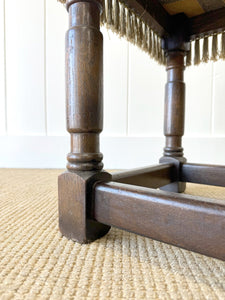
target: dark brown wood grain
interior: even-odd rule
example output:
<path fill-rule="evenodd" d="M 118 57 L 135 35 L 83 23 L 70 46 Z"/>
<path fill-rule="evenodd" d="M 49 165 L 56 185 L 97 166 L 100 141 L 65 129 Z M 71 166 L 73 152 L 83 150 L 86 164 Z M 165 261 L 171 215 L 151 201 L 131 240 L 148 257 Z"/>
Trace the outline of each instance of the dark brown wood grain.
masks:
<path fill-rule="evenodd" d="M 171 25 L 170 26 L 171 30 L 169 35 L 167 36 L 163 36 L 162 39 L 162 46 L 165 51 L 171 51 L 175 50 L 176 51 L 180 50 L 185 51 L 189 51 L 190 49 L 190 38 L 189 34 L 190 28 L 189 23 L 189 19 L 184 13 L 180 13 L 175 15 L 171 16 L 170 21 Z"/>
<path fill-rule="evenodd" d="M 84 243 L 89 243 L 103 236 L 109 231 L 110 227 L 102 224 L 93 220 L 93 186 L 100 181 L 109 181 L 111 178 L 110 174 L 103 172 L 89 172 L 91 171 L 81 172 L 77 171 L 76 173 L 67 171 L 59 176 L 58 181 L 58 194 L 59 198 L 58 202 L 59 210 L 59 228 L 62 234 L 68 238 L 83 244 Z"/>
<path fill-rule="evenodd" d="M 124 3 L 138 15 L 143 17 L 142 18 L 145 22 L 151 24 L 155 32 L 157 32 L 159 36 L 164 37 L 172 35 L 175 29 L 180 26 L 179 21 L 173 18 L 175 17 L 168 14 L 168 13 L 157 0 L 150 0 L 146 1 L 142 0 L 123 0 Z M 209 12 L 190 18 L 188 18 L 186 30 L 187 34 L 186 38 L 192 39 L 207 34 L 212 34 L 216 32 L 221 32 L 225 30 L 225 8 L 222 8 Z"/>
<path fill-rule="evenodd" d="M 173 173 L 174 167 L 173 169 L 173 164 L 161 164 L 157 165 L 144 168 L 134 169 L 132 170 L 115 173 L 112 174 L 112 181 L 123 183 L 131 184 L 133 185 L 145 187 L 156 188 L 166 185 L 170 183 L 174 180 Z"/>
<path fill-rule="evenodd" d="M 215 165 L 194 164 L 188 163 L 186 163 L 181 166 L 181 176 L 180 180 L 182 181 L 195 183 L 211 185 L 220 186 L 225 187 L 225 166 Z"/>
<path fill-rule="evenodd" d="M 102 130 L 103 123 L 103 39 L 100 30 L 100 15 L 102 8 L 102 0 L 67 0 L 67 6 L 69 13 L 69 29 L 66 36 L 66 91 L 67 113 L 67 129 L 71 136 L 71 151 L 68 155 L 67 171 L 59 176 L 59 227 L 62 234 L 68 238 L 83 243 L 91 242 L 107 233 L 111 225 L 190 250 L 221 259 L 225 260 L 225 201 L 171 193 L 167 191 L 181 192 L 185 190 L 185 181 L 224 186 L 225 167 L 219 166 L 188 164 L 183 156 L 182 139 L 184 131 L 185 85 L 183 80 L 184 70 L 184 58 L 189 48 L 189 34 L 201 34 L 210 29 L 223 28 L 224 10 L 217 11 L 197 17 L 191 19 L 191 28 L 188 20 L 183 14 L 172 17 L 164 10 L 157 0 L 146 1 L 142 0 L 124 0 L 124 3 L 146 22 L 151 22 L 152 27 L 160 36 L 164 37 L 164 49 L 167 54 L 167 78 L 165 104 L 164 132 L 166 139 L 166 145 L 164 149 L 164 156 L 160 159 L 161 165 L 117 173 L 112 176 L 106 172 L 101 171 L 103 166 L 101 153 L 99 147 L 99 135 Z M 161 187 L 168 192 L 151 189 L 156 188 Z"/>
<path fill-rule="evenodd" d="M 180 177 L 182 164 L 186 162 L 186 159 L 183 157 L 167 157 L 165 156 L 160 159 L 160 163 L 170 163 L 173 165 L 171 175 L 171 179 L 172 177 L 171 183 L 168 184 L 160 187 L 160 189 L 166 191 L 171 192 L 182 193 L 185 191 L 186 187 L 186 183 L 181 181 Z"/>
<path fill-rule="evenodd" d="M 122 0 L 123 3 L 129 8 L 144 21 L 145 23 L 150 24 L 154 32 L 156 32 L 159 36 L 164 37 L 162 36 L 167 36 L 171 30 L 171 17 L 168 13 L 159 2 L 160 1 L 154 0 L 147 1 L 143 0 Z"/>
<path fill-rule="evenodd" d="M 185 52 L 177 50 L 178 51 L 167 51 L 167 81 L 165 91 L 164 121 L 164 134 L 166 138 L 166 145 L 164 149 L 164 156 L 173 157 L 183 157 L 182 138 L 184 132 L 184 127 L 185 105 L 185 93 L 184 72 L 185 67 L 184 62 Z"/>
<path fill-rule="evenodd" d="M 184 64 L 184 60 L 186 53 L 183 49 L 182 43 L 181 45 L 180 43 L 181 49 L 167 50 L 166 48 L 167 60 L 167 64 L 166 68 L 167 72 L 167 81 L 165 89 L 164 121 L 164 134 L 166 138 L 166 144 L 164 150 L 164 156 L 160 159 L 160 163 L 173 163 L 175 169 L 174 173 L 177 181 L 160 188 L 163 190 L 173 192 L 184 192 L 186 185 L 179 180 L 180 174 L 180 164 L 186 162 L 186 160 L 183 156 L 182 137 L 184 133 L 185 111 L 185 94 L 184 71 L 185 67 Z"/>
<path fill-rule="evenodd" d="M 71 153 L 68 154 L 68 162 L 67 167 L 68 171 L 60 175 L 58 181 L 59 209 L 59 227 L 62 234 L 68 238 L 83 243 L 88 243 L 102 236 L 108 232 L 110 227 L 99 223 L 93 220 L 92 211 L 93 213 L 93 186 L 100 181 L 107 181 L 111 179 L 111 175 L 105 172 L 100 172 L 103 166 L 102 162 L 102 155 L 99 150 L 99 134 L 102 130 L 103 116 L 103 102 L 102 98 L 103 90 L 103 40 L 102 35 L 99 30 L 100 24 L 100 14 L 101 8 L 98 2 L 89 0 L 80 2 L 76 1 L 66 1 L 69 6 L 69 29 L 66 36 L 66 83 L 67 117 L 67 129 L 71 136 Z"/>
<path fill-rule="evenodd" d="M 148 237 L 180 247 L 206 255 L 225 260 L 225 201 L 195 197 L 189 195 L 172 193 L 157 190 L 118 183 L 108 183 L 104 184 L 97 184 L 95 191 L 95 199 L 94 216 L 97 221 L 105 224 L 114 226 Z"/>
<path fill-rule="evenodd" d="M 211 34 L 217 32 L 221 32 L 225 30 L 225 8 L 221 8 L 195 17 L 193 17 L 189 19 L 190 27 L 190 38 L 193 39 L 196 37 L 201 36 L 207 34 Z"/>
<path fill-rule="evenodd" d="M 103 0 L 89 0 L 91 1 L 87 0 L 66 0 L 66 6 L 68 13 L 71 6 L 72 8 L 72 4 L 84 2 L 90 2 L 94 3 L 98 5 L 101 12 L 102 12 Z"/>
<path fill-rule="evenodd" d="M 68 162 L 67 166 L 68 170 L 101 170 L 103 166 L 102 161 L 102 155 L 99 148 L 99 135 L 103 127 L 103 40 L 101 32 L 99 31 L 100 21 L 100 8 L 96 1 L 89 1 L 85 2 L 78 2 L 71 4 L 69 11 L 70 21 L 70 28 L 67 32 L 66 39 L 66 91 L 67 113 L 67 129 L 71 136 L 71 152 L 67 155 Z"/>

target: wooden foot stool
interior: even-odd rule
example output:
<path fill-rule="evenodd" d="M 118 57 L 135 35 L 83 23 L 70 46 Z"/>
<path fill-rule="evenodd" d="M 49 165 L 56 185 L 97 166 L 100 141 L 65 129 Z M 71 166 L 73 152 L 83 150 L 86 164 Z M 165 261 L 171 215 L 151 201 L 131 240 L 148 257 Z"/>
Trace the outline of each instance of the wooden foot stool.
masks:
<path fill-rule="evenodd" d="M 113 226 L 180 247 L 220 259 L 225 260 L 225 202 L 182 194 L 185 190 L 186 182 L 221 186 L 225 186 L 225 166 L 205 165 L 187 163 L 183 156 L 182 139 L 184 131 L 185 99 L 185 84 L 183 80 L 185 65 L 198 64 L 202 61 L 225 59 L 225 4 L 221 1 L 195 0 L 196 4 L 191 10 L 188 1 L 182 1 L 183 6 L 179 5 L 179 0 L 173 2 L 173 6 L 168 1 L 146 0 L 108 0 L 104 3 L 100 0 L 67 0 L 66 5 L 69 15 L 69 27 L 66 40 L 67 129 L 71 136 L 71 151 L 68 155 L 67 171 L 59 176 L 59 225 L 61 233 L 68 238 L 81 243 L 89 243 L 105 235 L 109 230 Z M 100 22 L 104 24 L 147 52 L 161 64 L 166 64 L 167 76 L 165 99 L 164 133 L 166 138 L 164 154 L 157 165 L 150 167 L 112 174 L 103 171 L 102 154 L 99 147 L 99 135 L 103 129 L 103 38 L 100 29 Z"/>

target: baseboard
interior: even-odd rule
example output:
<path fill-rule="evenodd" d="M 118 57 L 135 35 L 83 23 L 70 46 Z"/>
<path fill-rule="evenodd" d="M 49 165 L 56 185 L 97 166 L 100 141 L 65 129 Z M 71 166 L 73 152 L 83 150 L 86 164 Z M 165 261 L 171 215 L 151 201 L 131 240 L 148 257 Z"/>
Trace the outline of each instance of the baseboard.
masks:
<path fill-rule="evenodd" d="M 0 150 L 0 168 L 65 168 L 66 162 L 66 156 L 69 151 L 69 136 L 0 136 L 1 147 Z M 164 141 L 164 137 L 109 137 L 103 136 L 101 139 L 101 150 L 104 154 L 104 162 L 105 168 L 112 169 L 126 169 L 149 165 L 157 163 L 163 152 Z M 225 137 L 186 137 L 183 142 L 185 155 L 189 162 L 193 162 L 217 164 L 225 164 Z"/>

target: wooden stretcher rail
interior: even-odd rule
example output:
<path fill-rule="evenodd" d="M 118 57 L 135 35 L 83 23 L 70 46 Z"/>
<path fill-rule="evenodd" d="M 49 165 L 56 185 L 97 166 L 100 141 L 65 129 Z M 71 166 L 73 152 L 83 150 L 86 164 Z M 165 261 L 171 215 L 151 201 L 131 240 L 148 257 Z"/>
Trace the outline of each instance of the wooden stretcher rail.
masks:
<path fill-rule="evenodd" d="M 126 6 L 136 13 L 135 14 L 139 16 L 145 23 L 150 24 L 152 29 L 160 36 L 163 37 L 168 35 L 168 34 L 171 30 L 171 19 L 172 19 L 168 12 L 167 12 L 159 2 L 158 0 L 144 1 L 146 0 L 123 0 L 120 2 L 124 2 Z"/>
<path fill-rule="evenodd" d="M 144 22 L 149 23 L 154 30 L 159 36 L 164 37 L 173 32 L 174 26 L 174 21 L 173 16 L 168 13 L 159 2 L 158 0 L 151 0 L 147 1 L 141 0 L 123 0 L 127 7 L 128 7 L 141 17 Z M 208 34 L 212 34 L 217 32 L 221 32 L 225 30 L 225 8 L 221 8 L 216 10 L 212 11 L 193 17 L 189 18 L 188 22 L 189 24 L 189 30 L 188 34 L 191 40 Z"/>
<path fill-rule="evenodd" d="M 221 8 L 195 17 L 190 18 L 190 38 L 193 39 L 198 36 L 200 36 L 217 32 L 221 32 L 225 30 L 225 8 Z"/>
<path fill-rule="evenodd" d="M 173 164 L 158 164 L 160 165 L 156 165 L 144 168 L 135 169 L 127 171 L 120 172 L 112 174 L 112 181 L 123 183 L 130 184 L 138 186 L 154 188 L 158 188 L 173 182 L 173 175 L 174 169 Z"/>
<path fill-rule="evenodd" d="M 225 166 L 213 165 L 195 164 L 187 163 L 182 165 L 181 172 L 181 181 L 185 182 L 189 182 L 203 184 L 219 186 L 225 187 Z"/>
<path fill-rule="evenodd" d="M 183 194 L 167 193 L 163 191 L 112 182 L 107 183 L 100 183 L 95 186 L 95 197 L 94 218 L 99 222 L 104 224 L 113 226 L 180 247 L 219 259 L 225 260 L 225 201 L 214 200 L 187 195 Z"/>

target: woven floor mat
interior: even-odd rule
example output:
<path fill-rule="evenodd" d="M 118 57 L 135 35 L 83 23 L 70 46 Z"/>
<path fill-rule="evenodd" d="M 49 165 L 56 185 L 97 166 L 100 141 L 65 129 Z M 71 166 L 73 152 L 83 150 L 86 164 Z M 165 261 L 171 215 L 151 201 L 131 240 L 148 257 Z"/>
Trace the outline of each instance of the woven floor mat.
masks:
<path fill-rule="evenodd" d="M 203 256 L 114 228 L 104 237 L 89 245 L 81 245 L 68 240 L 60 235 L 58 228 L 57 203 L 57 177 L 61 170 L 29 170 L 1 169 L 0 175 L 0 299 L 141 299 L 225 299 L 225 262 Z M 187 193 L 203 196 L 225 199 L 225 189 L 198 185 L 188 184 Z"/>

